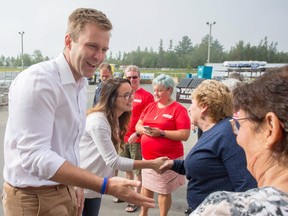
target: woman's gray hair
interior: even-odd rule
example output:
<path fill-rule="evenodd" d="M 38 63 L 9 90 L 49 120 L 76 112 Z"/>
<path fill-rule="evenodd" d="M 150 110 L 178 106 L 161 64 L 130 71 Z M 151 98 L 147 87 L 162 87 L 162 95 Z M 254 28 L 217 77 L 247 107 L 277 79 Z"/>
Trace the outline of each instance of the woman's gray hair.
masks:
<path fill-rule="evenodd" d="M 164 74 L 162 74 L 158 76 L 152 81 L 152 85 L 154 86 L 160 84 L 164 85 L 166 89 L 167 88 L 168 89 L 169 88 L 173 89 L 171 90 L 173 91 L 175 84 L 175 83 L 172 77 L 168 75 Z"/>

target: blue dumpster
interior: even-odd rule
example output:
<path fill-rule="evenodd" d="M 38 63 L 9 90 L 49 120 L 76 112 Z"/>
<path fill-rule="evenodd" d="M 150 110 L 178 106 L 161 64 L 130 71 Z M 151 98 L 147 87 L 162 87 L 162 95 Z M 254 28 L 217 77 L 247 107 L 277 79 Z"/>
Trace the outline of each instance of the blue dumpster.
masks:
<path fill-rule="evenodd" d="M 197 74 L 198 78 L 211 79 L 212 77 L 212 71 L 213 67 L 211 66 L 198 66 L 198 69 Z"/>

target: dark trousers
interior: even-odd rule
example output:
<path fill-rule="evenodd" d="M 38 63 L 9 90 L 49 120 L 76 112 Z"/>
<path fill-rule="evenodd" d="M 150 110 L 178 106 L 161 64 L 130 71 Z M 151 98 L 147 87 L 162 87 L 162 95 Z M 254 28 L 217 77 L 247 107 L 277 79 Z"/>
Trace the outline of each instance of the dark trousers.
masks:
<path fill-rule="evenodd" d="M 82 216 L 98 216 L 99 214 L 99 212 L 101 204 L 101 198 L 89 198 L 91 199 L 86 198 L 84 204 L 84 208 L 82 214 Z"/>

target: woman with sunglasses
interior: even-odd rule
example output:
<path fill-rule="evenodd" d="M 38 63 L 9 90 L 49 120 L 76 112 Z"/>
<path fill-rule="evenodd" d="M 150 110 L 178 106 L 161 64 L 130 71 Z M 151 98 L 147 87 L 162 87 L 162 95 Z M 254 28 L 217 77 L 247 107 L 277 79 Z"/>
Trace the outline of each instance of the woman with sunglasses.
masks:
<path fill-rule="evenodd" d="M 288 215 L 288 117 L 288 66 L 271 69 L 266 73 L 251 83 L 240 86 L 233 91 L 234 109 L 238 115 L 231 121 L 234 132 L 237 136 L 237 143 L 244 149 L 246 156 L 248 169 L 258 182 L 258 188 L 249 190 L 245 192 L 234 193 L 225 191 L 216 192 L 207 197 L 203 203 L 191 215 L 270 215 L 268 216 Z"/>
<path fill-rule="evenodd" d="M 243 149 L 237 144 L 235 135 L 233 133 L 229 120 L 231 119 L 233 111 L 232 104 L 232 94 L 227 86 L 215 80 L 204 80 L 192 93 L 192 103 L 189 109 L 191 122 L 203 131 L 202 135 L 193 147 L 184 160 L 172 160 L 166 161 L 163 167 L 163 171 L 169 168 L 183 175 L 186 175 L 188 181 L 187 192 L 187 200 L 189 207 L 184 214 L 189 215 L 210 193 L 221 190 L 234 191 L 245 191 L 249 189 L 257 187 L 256 181 L 247 170 L 245 155 Z"/>
<path fill-rule="evenodd" d="M 120 78 L 116 78 L 114 79 L 108 79 L 103 85 L 99 103 L 95 106 L 88 110 L 87 115 L 85 130 L 80 143 L 80 166 L 100 176 L 108 178 L 114 176 L 116 170 L 130 171 L 134 169 L 138 169 L 149 168 L 158 171 L 166 158 L 164 157 L 153 160 L 142 161 L 121 157 L 117 154 L 120 143 L 123 143 L 124 138 L 127 128 L 131 113 L 134 94 L 129 80 Z M 101 194 L 91 190 L 85 189 L 85 201 L 84 205 L 83 216 L 98 216 L 101 202 Z M 109 188 L 109 182 L 107 182 L 108 186 Z"/>

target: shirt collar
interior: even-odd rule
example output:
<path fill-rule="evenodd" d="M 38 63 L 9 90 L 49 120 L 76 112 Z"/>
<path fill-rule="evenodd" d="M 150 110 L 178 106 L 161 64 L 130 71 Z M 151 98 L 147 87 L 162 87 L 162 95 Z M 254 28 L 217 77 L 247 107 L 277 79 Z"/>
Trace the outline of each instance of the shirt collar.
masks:
<path fill-rule="evenodd" d="M 59 73 L 62 85 L 69 84 L 79 84 L 80 87 L 83 87 L 88 85 L 88 82 L 86 78 L 84 77 L 83 77 L 76 83 L 75 79 L 74 78 L 73 74 L 69 66 L 68 62 L 67 62 L 63 53 L 61 53 L 56 59 L 57 64 L 59 69 Z"/>

